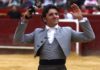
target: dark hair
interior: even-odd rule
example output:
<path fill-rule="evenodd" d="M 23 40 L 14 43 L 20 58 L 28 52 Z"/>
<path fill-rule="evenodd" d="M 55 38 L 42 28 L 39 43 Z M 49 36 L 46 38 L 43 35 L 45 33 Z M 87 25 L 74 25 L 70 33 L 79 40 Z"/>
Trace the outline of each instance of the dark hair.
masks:
<path fill-rule="evenodd" d="M 44 6 L 42 14 L 42 18 L 46 17 L 46 15 L 50 9 L 56 9 L 59 13 L 59 9 L 54 5 L 50 4 L 46 6 Z"/>

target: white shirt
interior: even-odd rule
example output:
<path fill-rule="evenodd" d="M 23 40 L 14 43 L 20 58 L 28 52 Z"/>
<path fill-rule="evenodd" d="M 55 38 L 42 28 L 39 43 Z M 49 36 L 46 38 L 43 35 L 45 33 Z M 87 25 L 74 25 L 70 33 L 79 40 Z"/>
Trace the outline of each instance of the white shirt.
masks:
<path fill-rule="evenodd" d="M 67 0 L 54 0 L 56 1 L 55 4 L 55 5 L 59 5 L 66 4 Z"/>
<path fill-rule="evenodd" d="M 59 28 L 59 25 L 57 25 L 54 27 L 50 27 L 46 25 L 46 29 L 48 30 L 47 33 L 47 35 L 49 43 L 52 43 L 53 42 L 55 33 L 57 28 Z"/>
<path fill-rule="evenodd" d="M 45 29 L 46 28 L 48 30 L 47 33 L 48 40 L 50 44 L 53 42 L 56 31 L 56 29 L 60 27 L 61 26 L 57 25 L 54 27 L 50 27 L 46 25 Z M 78 22 L 84 22 L 88 19 L 84 17 L 83 19 Z"/>
<path fill-rule="evenodd" d="M 85 6 L 94 5 L 98 5 L 98 4 L 97 0 L 85 0 L 84 4 Z"/>
<path fill-rule="evenodd" d="M 73 19 L 73 15 L 70 13 L 65 13 L 64 16 L 65 19 Z"/>
<path fill-rule="evenodd" d="M 52 0 L 44 0 L 44 3 L 41 5 L 45 6 L 49 4 L 53 4 Z"/>

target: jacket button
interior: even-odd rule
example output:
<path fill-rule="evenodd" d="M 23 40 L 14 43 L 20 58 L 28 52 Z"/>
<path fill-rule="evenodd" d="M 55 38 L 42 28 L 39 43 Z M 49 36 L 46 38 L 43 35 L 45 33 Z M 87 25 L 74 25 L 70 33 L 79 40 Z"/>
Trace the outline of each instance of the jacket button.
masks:
<path fill-rule="evenodd" d="M 46 37 L 44 37 L 44 39 L 49 39 Z"/>
<path fill-rule="evenodd" d="M 37 47 L 40 47 L 38 44 Z"/>
<path fill-rule="evenodd" d="M 43 41 L 40 42 L 43 43 Z"/>

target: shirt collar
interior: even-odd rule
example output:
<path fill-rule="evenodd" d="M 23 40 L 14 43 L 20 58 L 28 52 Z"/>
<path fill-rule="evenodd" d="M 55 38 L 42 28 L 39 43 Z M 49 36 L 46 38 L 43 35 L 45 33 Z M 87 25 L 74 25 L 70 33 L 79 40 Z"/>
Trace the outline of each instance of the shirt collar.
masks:
<path fill-rule="evenodd" d="M 45 27 L 47 30 L 52 29 L 58 29 L 60 27 L 57 23 L 57 25 L 53 27 L 49 27 L 47 24 Z"/>

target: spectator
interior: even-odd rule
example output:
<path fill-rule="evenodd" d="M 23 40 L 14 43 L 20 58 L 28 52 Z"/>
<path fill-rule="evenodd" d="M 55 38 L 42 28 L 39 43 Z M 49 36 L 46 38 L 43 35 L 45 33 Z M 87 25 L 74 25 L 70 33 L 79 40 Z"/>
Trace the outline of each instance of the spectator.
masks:
<path fill-rule="evenodd" d="M 81 8 L 84 13 L 85 15 L 85 13 L 90 14 L 92 14 L 94 10 L 92 9 L 97 6 L 98 6 L 98 4 L 97 0 L 85 0 L 84 4 L 81 6 Z"/>
<path fill-rule="evenodd" d="M 49 4 L 54 4 L 53 1 L 54 0 L 44 0 L 42 4 L 43 7 Z"/>
<path fill-rule="evenodd" d="M 92 14 L 95 15 L 100 15 L 100 7 L 98 5 L 97 7 L 93 7 L 93 11 L 94 10 Z"/>
<path fill-rule="evenodd" d="M 0 8 L 3 8 L 3 2 L 0 0 Z"/>
<path fill-rule="evenodd" d="M 97 0 L 85 0 L 84 5 L 87 6 L 97 6 L 98 4 Z"/>
<path fill-rule="evenodd" d="M 58 7 L 60 11 L 61 14 L 66 13 L 67 5 L 67 0 L 55 0 L 54 3 L 54 5 Z M 64 16 L 65 18 L 67 14 L 64 14 Z"/>
<path fill-rule="evenodd" d="M 0 0 L 0 7 L 3 8 L 7 7 L 9 2 L 9 0 Z"/>
<path fill-rule="evenodd" d="M 40 0 L 36 0 L 35 5 L 37 8 L 42 8 L 42 2 Z"/>
<path fill-rule="evenodd" d="M 22 0 L 22 4 L 21 2 L 22 5 L 21 6 L 25 8 L 25 7 L 34 6 L 35 6 L 35 0 Z"/>
<path fill-rule="evenodd" d="M 92 14 L 93 10 L 92 12 L 92 9 L 85 8 L 87 7 L 83 5 L 80 7 L 83 15 Z"/>
<path fill-rule="evenodd" d="M 85 0 L 76 0 L 75 3 L 80 7 L 84 4 Z"/>
<path fill-rule="evenodd" d="M 15 6 L 20 6 L 20 2 L 22 1 L 19 0 L 9 0 L 9 2 L 8 6 L 17 5 Z"/>
<path fill-rule="evenodd" d="M 20 11 L 19 11 L 17 6 L 16 5 L 12 5 L 14 6 L 11 6 L 11 10 L 6 14 L 11 18 L 16 19 L 20 19 L 20 18 L 22 15 Z"/>
<path fill-rule="evenodd" d="M 74 19 L 72 14 L 66 10 L 64 14 L 64 19 Z"/>
<path fill-rule="evenodd" d="M 77 1 L 78 0 L 67 0 L 67 9 L 70 8 L 71 5 Z"/>
<path fill-rule="evenodd" d="M 67 7 L 67 0 L 55 0 L 55 5 L 59 8 L 63 8 L 65 10 Z"/>
<path fill-rule="evenodd" d="M 97 0 L 99 7 L 100 5 L 100 0 Z"/>

